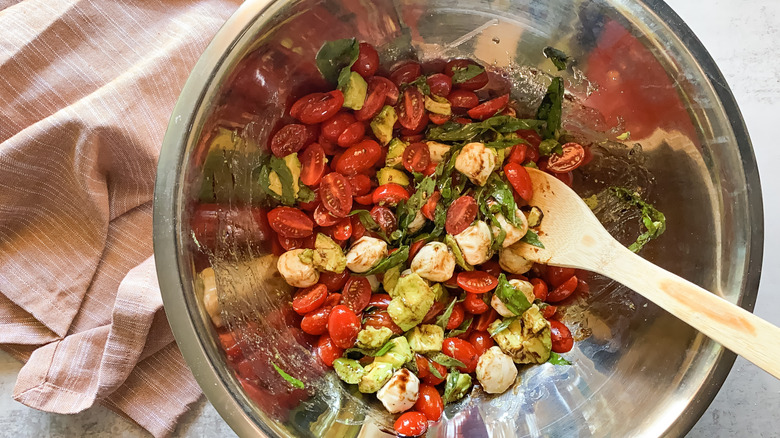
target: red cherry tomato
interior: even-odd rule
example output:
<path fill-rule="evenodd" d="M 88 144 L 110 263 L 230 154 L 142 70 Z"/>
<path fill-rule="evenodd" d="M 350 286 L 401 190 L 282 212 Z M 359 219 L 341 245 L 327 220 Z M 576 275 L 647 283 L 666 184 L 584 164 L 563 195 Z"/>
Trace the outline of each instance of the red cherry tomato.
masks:
<path fill-rule="evenodd" d="M 549 293 L 548 292 L 547 301 L 551 303 L 556 303 L 564 300 L 570 296 L 574 292 L 578 285 L 578 280 L 576 276 L 572 276 L 572 277 Z"/>
<path fill-rule="evenodd" d="M 370 300 L 367 307 L 372 307 L 384 310 L 386 310 L 388 307 L 392 298 L 387 294 L 376 293 L 371 295 Z"/>
<path fill-rule="evenodd" d="M 428 116 L 430 121 L 435 124 L 437 125 L 441 125 L 445 123 L 450 120 L 450 116 L 447 116 L 433 113 L 429 113 Z"/>
<path fill-rule="evenodd" d="M 306 126 L 299 124 L 290 124 L 283 127 L 271 137 L 270 148 L 273 154 L 278 157 L 282 157 L 299 151 L 307 144 L 308 136 L 308 131 Z"/>
<path fill-rule="evenodd" d="M 498 279 L 486 272 L 478 271 L 465 271 L 459 273 L 457 279 L 458 285 L 469 293 L 482 294 L 494 289 L 498 283 Z"/>
<path fill-rule="evenodd" d="M 495 345 L 495 344 L 488 332 L 481 331 L 477 331 L 470 334 L 468 341 L 474 346 L 479 356 L 483 354 L 490 348 Z"/>
<path fill-rule="evenodd" d="M 550 320 L 551 329 L 552 351 L 559 353 L 565 353 L 570 351 L 573 346 L 573 338 L 569 329 L 562 323 L 555 320 Z"/>
<path fill-rule="evenodd" d="M 431 161 L 430 152 L 426 143 L 418 142 L 411 144 L 405 148 L 402 157 L 402 162 L 405 168 L 410 172 L 423 172 Z"/>
<path fill-rule="evenodd" d="M 410 246 L 408 261 L 411 262 L 414 258 L 414 257 L 421 248 L 427 243 L 425 239 L 421 239 L 412 243 Z"/>
<path fill-rule="evenodd" d="M 504 167 L 504 172 L 507 179 L 520 197 L 529 202 L 533 195 L 533 187 L 530 176 L 525 168 L 521 165 L 515 162 L 509 162 Z"/>
<path fill-rule="evenodd" d="M 446 355 L 456 359 L 464 363 L 465 367 L 458 367 L 457 369 L 462 372 L 471 373 L 475 371 L 479 357 L 474 346 L 464 340 L 457 338 L 447 338 L 443 340 L 442 352 Z"/>
<path fill-rule="evenodd" d="M 353 231 L 352 236 L 352 241 L 354 242 L 358 240 L 365 235 L 367 231 L 357 215 L 354 215 L 350 217 L 352 224 Z"/>
<path fill-rule="evenodd" d="M 320 307 L 325 301 L 328 295 L 328 292 L 326 286 L 322 284 L 317 284 L 307 288 L 300 289 L 296 294 L 292 302 L 292 307 L 295 312 L 301 315 L 304 315 Z"/>
<path fill-rule="evenodd" d="M 417 87 L 408 87 L 404 92 L 400 103 L 397 109 L 398 116 L 398 120 L 402 127 L 414 131 L 419 132 L 420 125 L 425 115 L 424 101 L 424 97 Z"/>
<path fill-rule="evenodd" d="M 340 218 L 333 216 L 320 202 L 315 209 L 312 216 L 316 224 L 322 227 L 326 227 L 334 225 L 339 222 Z"/>
<path fill-rule="evenodd" d="M 527 145 L 522 143 L 521 143 L 512 147 L 509 155 L 507 159 L 507 163 L 514 163 L 521 164 L 525 162 L 526 157 Z"/>
<path fill-rule="evenodd" d="M 534 297 L 542 301 L 546 301 L 548 294 L 548 287 L 546 283 L 542 279 L 538 278 L 532 278 L 530 281 L 533 286 Z"/>
<path fill-rule="evenodd" d="M 571 142 L 565 144 L 562 146 L 563 152 L 561 155 L 553 154 L 548 158 L 547 170 L 558 174 L 570 172 L 577 168 L 583 163 L 585 155 L 585 150 L 580 144 Z"/>
<path fill-rule="evenodd" d="M 475 315 L 479 315 L 484 313 L 488 311 L 490 307 L 483 299 L 481 294 L 467 293 L 465 299 L 463 303 L 465 310 Z"/>
<path fill-rule="evenodd" d="M 392 82 L 399 87 L 403 84 L 410 83 L 412 82 L 420 76 L 422 71 L 420 63 L 415 62 L 407 62 L 397 67 L 391 72 L 389 77 Z"/>
<path fill-rule="evenodd" d="M 520 137 L 528 142 L 532 147 L 537 149 L 542 141 L 542 139 L 538 132 L 528 129 L 530 130 L 521 130 L 515 131 Z"/>
<path fill-rule="evenodd" d="M 418 370 L 419 376 L 423 381 L 426 384 L 433 386 L 437 385 L 443 382 L 448 374 L 447 370 L 444 366 L 434 362 L 432 362 L 423 356 L 416 354 L 415 359 Z M 441 378 L 435 376 L 430 370 L 431 367 L 435 368 L 441 377 Z"/>
<path fill-rule="evenodd" d="M 389 79 L 384 77 L 378 76 L 373 76 L 369 81 L 369 82 L 373 81 L 383 87 L 385 94 L 385 98 L 384 105 L 388 105 L 393 106 L 398 103 L 399 95 L 399 88 Z"/>
<path fill-rule="evenodd" d="M 401 415 L 396 421 L 394 425 L 394 429 L 400 436 L 407 437 L 417 437 L 421 436 L 427 432 L 428 426 L 427 422 L 428 418 L 422 413 L 414 411 L 410 411 Z"/>
<path fill-rule="evenodd" d="M 451 91 L 452 87 L 452 81 L 450 77 L 441 73 L 437 73 L 430 76 L 425 80 L 430 89 L 431 94 L 443 97 L 447 97 Z"/>
<path fill-rule="evenodd" d="M 435 301 L 423 319 L 423 323 L 427 324 L 431 322 L 436 318 L 444 311 L 445 307 L 445 303 L 439 301 Z"/>
<path fill-rule="evenodd" d="M 381 158 L 382 154 L 381 148 L 377 142 L 369 139 L 365 139 L 347 149 L 340 158 L 334 161 L 335 165 L 334 170 L 344 175 L 355 175 L 371 168 Z"/>
<path fill-rule="evenodd" d="M 336 346 L 328 334 L 324 334 L 318 339 L 317 353 L 320 358 L 327 366 L 332 367 L 334 361 L 343 355 L 344 350 Z"/>
<path fill-rule="evenodd" d="M 354 116 L 351 112 L 339 112 L 321 124 L 321 136 L 333 143 L 337 142 L 340 135 L 349 126 L 353 124 L 356 120 Z"/>
<path fill-rule="evenodd" d="M 363 42 L 359 43 L 359 53 L 356 62 L 352 65 L 351 70 L 356 72 L 365 78 L 373 76 L 376 72 L 379 66 L 379 55 L 375 48 L 370 44 Z"/>
<path fill-rule="evenodd" d="M 294 103 L 290 110 L 290 115 L 300 121 L 307 124 L 315 124 L 323 122 L 338 112 L 343 105 L 344 101 L 344 96 L 340 90 L 334 90 L 327 93 L 313 93 L 303 97 Z"/>
<path fill-rule="evenodd" d="M 268 212 L 268 221 L 271 228 L 276 232 L 284 237 L 297 238 L 304 238 L 312 235 L 314 225 L 311 219 L 304 213 L 296 208 L 288 207 L 278 207 Z"/>
<path fill-rule="evenodd" d="M 322 232 L 333 239 L 337 241 L 344 241 L 350 238 L 352 234 L 352 226 L 350 218 L 343 218 L 333 225 L 328 227 L 323 228 Z"/>
<path fill-rule="evenodd" d="M 360 318 L 346 305 L 337 305 L 332 310 L 328 319 L 328 332 L 333 342 L 337 347 L 345 349 L 353 346 L 356 340 L 357 335 L 361 328 Z"/>
<path fill-rule="evenodd" d="M 285 251 L 289 251 L 295 249 L 314 249 L 315 240 L 315 236 L 313 233 L 311 236 L 304 238 L 290 238 L 279 235 L 277 235 L 279 243 Z"/>
<path fill-rule="evenodd" d="M 371 298 L 371 287 L 370 283 L 366 277 L 350 276 L 342 291 L 342 296 L 341 303 L 357 314 L 363 311 L 368 305 Z"/>
<path fill-rule="evenodd" d="M 370 193 L 368 194 L 354 197 L 354 201 L 357 203 L 364 206 L 368 206 L 373 204 L 373 195 L 374 194 Z"/>
<path fill-rule="evenodd" d="M 568 268 L 552 266 L 548 266 L 545 273 L 545 278 L 550 287 L 555 288 L 559 286 L 568 280 L 577 273 L 574 268 Z"/>
<path fill-rule="evenodd" d="M 465 317 L 465 312 L 463 308 L 462 303 L 456 303 L 453 307 L 451 314 L 446 326 L 446 330 L 451 330 L 455 329 L 460 326 L 463 322 Z"/>
<path fill-rule="evenodd" d="M 353 196 L 361 196 L 370 193 L 371 189 L 371 179 L 367 176 L 363 174 L 358 174 L 356 175 L 348 176 L 347 179 L 351 185 Z"/>
<path fill-rule="evenodd" d="M 437 164 L 433 162 L 430 162 L 426 168 L 422 173 L 426 176 L 430 176 L 434 175 L 435 172 L 437 167 Z"/>
<path fill-rule="evenodd" d="M 435 219 L 435 212 L 436 206 L 441 198 L 441 195 L 439 191 L 434 191 L 428 199 L 421 209 L 421 213 L 429 220 L 434 221 Z"/>
<path fill-rule="evenodd" d="M 453 111 L 459 110 L 464 111 L 476 107 L 479 103 L 479 98 L 474 92 L 462 89 L 455 89 L 447 97 Z"/>
<path fill-rule="evenodd" d="M 557 311 L 557 306 L 551 305 L 546 305 L 542 311 L 543 317 L 548 320 L 554 316 Z"/>
<path fill-rule="evenodd" d="M 302 168 L 300 176 L 300 180 L 304 185 L 311 186 L 318 185 L 325 171 L 325 153 L 321 145 L 317 143 L 311 143 L 300 155 L 300 160 Z"/>
<path fill-rule="evenodd" d="M 385 234 L 389 234 L 396 230 L 398 226 L 397 219 L 394 213 L 387 207 L 380 205 L 375 205 L 370 211 L 370 215 L 372 218 L 379 226 Z"/>
<path fill-rule="evenodd" d="M 467 113 L 472 119 L 480 120 L 484 120 L 498 114 L 501 111 L 506 107 L 509 101 L 509 94 L 506 94 L 483 103 L 469 110 Z"/>
<path fill-rule="evenodd" d="M 451 204 L 446 214 L 445 227 L 447 233 L 454 236 L 462 232 L 471 225 L 476 218 L 478 207 L 476 201 L 473 197 L 466 195 L 458 198 Z"/>
<path fill-rule="evenodd" d="M 349 271 L 347 269 L 341 273 L 335 273 L 328 271 L 322 271 L 320 274 L 319 282 L 327 287 L 328 292 L 334 292 L 342 289 L 350 277 Z"/>
<path fill-rule="evenodd" d="M 421 141 L 425 137 L 420 133 L 428 126 L 429 122 L 429 117 L 427 111 L 423 111 L 422 116 L 419 120 L 418 124 L 414 127 L 410 129 L 404 128 L 401 131 L 402 139 L 406 139 L 409 143 L 413 143 Z"/>
<path fill-rule="evenodd" d="M 497 261 L 492 259 L 484 263 L 479 266 L 480 270 L 486 272 L 494 277 L 498 278 L 503 271 L 503 269 Z"/>
<path fill-rule="evenodd" d="M 322 307 L 306 314 L 301 321 L 301 328 L 305 333 L 313 335 L 321 335 L 327 332 L 327 327 L 329 316 L 333 307 L 341 298 L 341 294 L 330 294 L 326 299 L 326 300 Z"/>
<path fill-rule="evenodd" d="M 407 190 L 402 186 L 396 183 L 389 183 L 377 187 L 373 193 L 372 198 L 374 204 L 396 206 L 399 202 L 408 200 L 410 196 Z"/>
<path fill-rule="evenodd" d="M 482 72 L 474 77 L 457 84 L 453 83 L 455 87 L 467 90 L 476 90 L 484 87 L 488 83 L 489 79 L 486 72 Z M 480 65 L 471 60 L 461 59 L 455 59 L 447 62 L 444 73 L 451 77 L 455 74 L 457 69 L 461 69 L 466 68 L 470 65 Z"/>
<path fill-rule="evenodd" d="M 413 409 L 424 414 L 427 419 L 434 422 L 439 420 L 443 411 L 444 406 L 443 401 L 437 390 L 434 386 L 426 384 L 420 384 L 419 388 L 418 397 Z"/>
<path fill-rule="evenodd" d="M 474 326 L 474 331 L 486 331 L 489 325 L 495 321 L 499 316 L 497 312 L 491 307 L 488 312 L 483 313 L 479 315 Z"/>
<path fill-rule="evenodd" d="M 337 140 L 338 145 L 343 148 L 348 148 L 352 146 L 362 140 L 365 136 L 366 126 L 366 122 L 358 121 L 348 126 L 339 136 Z"/>
<path fill-rule="evenodd" d="M 401 334 L 405 332 L 401 328 L 397 326 L 387 312 L 383 310 L 369 312 L 365 317 L 365 321 L 364 325 L 368 327 L 373 327 L 377 329 L 384 327 L 390 328 L 393 333 L 397 334 Z"/>
<path fill-rule="evenodd" d="M 345 217 L 351 211 L 352 205 L 352 196 L 350 184 L 344 176 L 335 172 L 331 172 L 323 177 L 320 186 L 320 197 L 322 204 L 333 216 L 340 217 Z"/>

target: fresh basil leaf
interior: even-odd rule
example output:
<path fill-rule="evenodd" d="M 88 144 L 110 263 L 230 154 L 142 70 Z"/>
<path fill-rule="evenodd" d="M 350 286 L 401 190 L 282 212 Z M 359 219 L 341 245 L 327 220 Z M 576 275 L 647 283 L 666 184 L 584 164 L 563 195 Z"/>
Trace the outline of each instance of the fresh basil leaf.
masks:
<path fill-rule="evenodd" d="M 359 42 L 354 38 L 343 39 L 325 42 L 316 55 L 316 64 L 323 77 L 329 82 L 337 85 L 340 73 L 344 68 L 351 67 L 357 59 L 359 52 Z"/>
<path fill-rule="evenodd" d="M 531 304 L 523 293 L 523 292 L 518 289 L 509 283 L 502 272 L 499 276 L 499 281 L 494 293 L 502 301 L 506 307 L 516 315 L 522 315 L 527 309 L 531 307 Z"/>
<path fill-rule="evenodd" d="M 450 331 L 446 334 L 446 337 L 449 338 L 458 336 L 467 332 L 473 321 L 473 317 L 471 317 L 466 320 L 457 328 Z"/>
<path fill-rule="evenodd" d="M 506 329 L 515 321 L 519 318 L 515 316 L 513 317 L 504 318 L 501 323 L 494 328 L 488 330 L 491 337 L 492 337 Z"/>
<path fill-rule="evenodd" d="M 428 366 L 430 373 L 436 377 L 438 379 L 442 379 L 444 378 L 440 372 L 438 370 L 433 364 L 432 362 L 428 361 Z"/>
<path fill-rule="evenodd" d="M 556 138 L 557 134 L 560 130 L 562 121 L 562 105 L 564 93 L 564 87 L 563 80 L 559 77 L 554 77 L 537 111 L 537 119 L 546 121 L 546 125 L 542 131 L 542 134 L 545 139 Z"/>
<path fill-rule="evenodd" d="M 467 81 L 485 72 L 484 68 L 474 64 L 470 64 L 464 67 L 455 67 L 451 70 L 453 71 L 452 82 L 454 84 L 459 84 Z"/>
<path fill-rule="evenodd" d="M 506 115 L 500 115 L 491 117 L 481 122 L 475 122 L 467 124 L 462 124 L 450 121 L 442 125 L 436 126 L 429 128 L 426 134 L 427 139 L 447 142 L 462 141 L 469 141 L 479 139 L 489 141 L 494 139 L 485 139 L 481 137 L 487 133 L 491 133 L 508 134 L 523 129 L 535 129 L 543 124 L 538 120 L 526 119 L 520 119 Z"/>
<path fill-rule="evenodd" d="M 371 216 L 369 211 L 360 209 L 351 211 L 348 216 L 358 215 L 358 218 L 362 224 L 366 229 L 374 232 L 378 234 L 381 238 L 387 242 L 390 241 L 381 228 L 374 220 Z"/>
<path fill-rule="evenodd" d="M 378 350 L 375 351 L 363 349 L 358 347 L 353 347 L 345 350 L 345 354 L 356 352 L 363 354 L 364 356 L 375 357 L 383 356 L 393 349 L 395 343 L 389 340 Z"/>
<path fill-rule="evenodd" d="M 487 198 L 492 197 L 499 205 L 499 209 L 508 222 L 518 228 L 523 227 L 522 219 L 519 217 L 516 204 L 514 200 L 513 191 L 504 180 L 494 173 L 490 177 L 485 187 Z M 478 203 L 485 208 L 487 207 L 487 202 Z"/>
<path fill-rule="evenodd" d="M 446 309 L 444 313 L 437 318 L 435 324 L 446 330 L 446 327 L 448 323 L 455 305 L 457 301 L 457 298 L 453 297 L 452 300 Z"/>
<path fill-rule="evenodd" d="M 548 46 L 543 50 L 544 56 L 550 59 L 557 69 L 558 71 L 565 70 L 570 59 L 564 52 L 560 50 L 553 47 Z"/>
<path fill-rule="evenodd" d="M 408 84 L 407 86 L 416 86 L 419 90 L 419 91 L 425 95 L 431 95 L 430 87 L 427 83 L 427 78 L 425 75 L 421 75 L 416 79 Z"/>
<path fill-rule="evenodd" d="M 275 363 L 271 362 L 276 371 L 288 382 L 294 387 L 300 389 L 304 389 L 305 385 L 302 381 L 298 379 L 293 377 L 287 373 L 278 366 Z"/>
<path fill-rule="evenodd" d="M 408 259 L 409 251 L 409 246 L 402 246 L 392 254 L 380 261 L 378 264 L 367 271 L 358 275 L 366 276 L 375 274 L 382 273 L 393 267 L 400 265 Z"/>
<path fill-rule="evenodd" d="M 293 186 L 293 178 L 290 170 L 283 159 L 275 156 L 271 156 L 268 164 L 271 170 L 276 173 L 281 184 L 282 192 L 280 199 L 283 204 L 288 205 L 294 205 L 295 201 L 295 194 Z"/>
<path fill-rule="evenodd" d="M 544 249 L 545 247 L 539 239 L 538 234 L 534 231 L 529 229 L 525 235 L 521 239 L 521 241 L 530 245 L 540 248 Z"/>
<path fill-rule="evenodd" d="M 439 352 L 432 354 L 429 358 L 430 360 L 444 366 L 448 368 L 455 367 L 461 367 L 465 368 L 465 364 L 462 362 L 456 359 Z"/>
<path fill-rule="evenodd" d="M 417 363 L 415 359 L 406 362 L 403 366 L 405 368 L 414 373 L 415 375 L 419 376 L 420 372 L 418 368 Z"/>
<path fill-rule="evenodd" d="M 646 244 L 651 240 L 656 238 L 665 232 L 666 226 L 666 219 L 664 214 L 656 209 L 654 206 L 644 201 L 638 193 L 622 187 L 610 187 L 610 191 L 623 201 L 640 209 L 642 216 L 642 221 L 646 231 L 639 236 L 636 241 L 627 248 L 636 253 Z"/>
<path fill-rule="evenodd" d="M 302 184 L 299 184 L 299 190 L 297 196 L 297 201 L 301 203 L 305 203 L 312 202 L 315 198 L 315 193 L 310 189 L 306 186 Z"/>
<path fill-rule="evenodd" d="M 442 398 L 444 403 L 447 404 L 455 402 L 465 396 L 471 387 L 472 381 L 471 376 L 467 374 L 461 374 L 457 369 L 453 368 L 450 370 L 446 380 L 444 394 Z"/>
<path fill-rule="evenodd" d="M 498 150 L 512 147 L 518 144 L 524 143 L 527 144 L 529 143 L 523 139 L 520 138 L 516 139 L 504 139 L 491 142 L 486 142 L 484 146 Z"/>
<path fill-rule="evenodd" d="M 541 142 L 539 146 L 539 152 L 541 156 L 548 156 L 554 153 L 559 155 L 563 153 L 562 146 L 557 140 L 553 139 L 546 139 Z"/>
<path fill-rule="evenodd" d="M 341 70 L 338 76 L 337 83 L 337 88 L 342 91 L 343 91 L 349 82 L 351 75 L 351 71 L 350 67 L 345 67 L 341 69 Z"/>
<path fill-rule="evenodd" d="M 572 365 L 572 363 L 561 356 L 557 353 L 553 352 L 551 352 L 550 359 L 549 357 L 548 362 L 554 365 Z"/>
<path fill-rule="evenodd" d="M 525 130 L 534 129 L 542 125 L 539 120 L 529 119 L 519 119 L 515 117 L 507 115 L 498 115 L 489 118 L 480 123 L 484 125 L 484 126 L 502 134 L 506 134 L 513 133 L 519 130 Z"/>

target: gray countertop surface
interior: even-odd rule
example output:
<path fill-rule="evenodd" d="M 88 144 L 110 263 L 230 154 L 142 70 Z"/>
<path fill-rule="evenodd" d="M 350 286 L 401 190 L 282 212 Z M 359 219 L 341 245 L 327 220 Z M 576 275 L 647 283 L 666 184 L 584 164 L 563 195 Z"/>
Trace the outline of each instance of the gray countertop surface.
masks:
<path fill-rule="evenodd" d="M 780 325 L 780 209 L 780 173 L 773 167 L 780 162 L 780 145 L 777 137 L 780 124 L 780 69 L 776 66 L 780 47 L 780 0 L 667 0 L 668 4 L 686 21 L 710 52 L 725 76 L 740 106 L 751 136 L 762 180 L 765 217 L 765 248 L 762 278 L 754 313 L 776 325 Z M 780 437 L 780 381 L 739 357 L 724 385 L 709 408 L 690 432 L 687 437 Z M 21 365 L 5 353 L 0 353 L 0 436 L 20 437 L 145 437 L 150 435 L 133 423 L 99 405 L 77 415 L 62 415 L 39 412 L 15 402 L 11 397 L 16 377 Z M 199 437 L 230 437 L 235 435 L 204 398 L 184 417 L 174 436 Z"/>

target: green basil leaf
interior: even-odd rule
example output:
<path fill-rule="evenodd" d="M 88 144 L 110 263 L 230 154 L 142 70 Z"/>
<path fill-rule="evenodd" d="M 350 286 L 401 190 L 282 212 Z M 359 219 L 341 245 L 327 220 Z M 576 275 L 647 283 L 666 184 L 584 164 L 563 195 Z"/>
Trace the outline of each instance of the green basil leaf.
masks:
<path fill-rule="evenodd" d="M 351 211 L 348 216 L 358 215 L 358 218 L 365 228 L 378 234 L 381 238 L 387 242 L 389 242 L 388 238 L 382 230 L 381 228 L 374 220 L 371 216 L 369 211 L 360 209 Z"/>
<path fill-rule="evenodd" d="M 494 293 L 502 301 L 506 307 L 516 315 L 522 315 L 532 305 L 523 293 L 508 282 L 504 274 L 502 272 L 499 276 L 499 281 Z"/>
<path fill-rule="evenodd" d="M 364 349 L 357 347 L 353 347 L 345 350 L 344 354 L 348 354 L 353 352 L 357 352 L 363 354 L 364 356 L 377 357 L 382 356 L 391 351 L 396 344 L 389 339 L 379 350 L 373 351 Z"/>
<path fill-rule="evenodd" d="M 470 64 L 464 67 L 456 67 L 451 70 L 453 71 L 452 82 L 454 84 L 459 84 L 467 81 L 485 72 L 484 68 L 474 64 Z"/>
<path fill-rule="evenodd" d="M 416 86 L 419 90 L 419 91 L 425 95 L 431 95 L 430 87 L 427 83 L 427 78 L 425 75 L 421 75 L 416 79 L 408 84 L 407 86 Z"/>
<path fill-rule="evenodd" d="M 436 377 L 438 379 L 442 379 L 444 378 L 440 372 L 438 370 L 433 364 L 432 362 L 428 361 L 428 366 L 430 373 Z"/>
<path fill-rule="evenodd" d="M 301 203 L 305 203 L 312 202 L 315 197 L 315 193 L 310 189 L 306 186 L 302 184 L 299 184 L 299 190 L 297 196 L 297 201 Z"/>
<path fill-rule="evenodd" d="M 491 337 L 494 336 L 499 333 L 508 328 L 514 321 L 518 319 L 518 318 L 519 317 L 515 316 L 514 317 L 510 317 L 503 319 L 501 323 L 494 328 L 493 329 L 489 329 L 488 331 Z"/>
<path fill-rule="evenodd" d="M 498 150 L 507 148 L 512 147 L 516 145 L 521 143 L 528 144 L 528 142 L 523 139 L 517 138 L 519 139 L 504 139 L 491 142 L 486 142 L 484 146 Z"/>
<path fill-rule="evenodd" d="M 347 67 L 351 67 L 357 59 L 359 52 L 359 42 L 354 38 L 343 39 L 325 42 L 316 55 L 316 63 L 319 70 L 325 79 L 332 84 L 337 84 L 340 72 Z"/>
<path fill-rule="evenodd" d="M 538 234 L 534 231 L 529 229 L 525 235 L 521 239 L 521 241 L 530 245 L 540 248 L 544 249 L 545 247 L 539 239 Z"/>
<path fill-rule="evenodd" d="M 548 362 L 554 365 L 572 365 L 572 363 L 561 356 L 557 353 L 553 352 L 552 351 L 549 359 Z"/>
<path fill-rule="evenodd" d="M 651 240 L 656 238 L 665 232 L 666 226 L 666 219 L 664 214 L 658 210 L 652 205 L 643 200 L 637 192 L 621 187 L 610 187 L 610 191 L 623 201 L 640 209 L 642 216 L 642 221 L 646 231 L 639 236 L 636 241 L 627 248 L 636 253 L 646 244 Z"/>
<path fill-rule="evenodd" d="M 437 318 L 435 324 L 446 330 L 446 326 L 448 323 L 455 305 L 457 301 L 457 298 L 453 297 L 452 300 L 446 309 L 444 313 Z"/>
<path fill-rule="evenodd" d="M 473 321 L 473 317 L 471 317 L 466 320 L 458 327 L 448 332 L 445 337 L 449 338 L 458 336 L 462 334 L 467 332 Z"/>
<path fill-rule="evenodd" d="M 343 92 L 349 82 L 351 75 L 351 71 L 350 67 L 345 67 L 341 69 L 341 70 L 338 76 L 337 83 L 337 88 Z"/>
<path fill-rule="evenodd" d="M 446 367 L 446 368 L 457 367 L 465 367 L 464 363 L 456 359 L 439 352 L 432 354 L 429 358 L 430 360 Z"/>
<path fill-rule="evenodd" d="M 562 146 L 557 140 L 553 139 L 546 139 L 541 142 L 539 146 L 539 152 L 541 156 L 548 156 L 554 153 L 559 155 L 563 153 Z"/>
<path fill-rule="evenodd" d="M 559 77 L 554 77 L 537 111 L 537 120 L 547 121 L 542 133 L 544 139 L 556 138 L 557 134 L 560 130 L 562 121 L 562 105 L 564 93 L 564 87 L 563 80 Z"/>
<path fill-rule="evenodd" d="M 271 362 L 276 371 L 288 382 L 294 387 L 300 389 L 304 389 L 305 385 L 302 381 L 293 377 L 287 373 L 278 366 L 275 363 Z"/>
<path fill-rule="evenodd" d="M 543 50 L 544 56 L 550 59 L 557 69 L 558 71 L 565 70 L 567 66 L 567 62 L 571 59 L 564 52 L 560 50 L 553 47 L 548 46 Z"/>
<path fill-rule="evenodd" d="M 402 246 L 392 254 L 380 261 L 378 264 L 367 271 L 358 275 L 366 276 L 384 272 L 393 267 L 400 265 L 408 259 L 409 251 L 409 246 Z"/>
<path fill-rule="evenodd" d="M 275 156 L 271 156 L 268 163 L 271 170 L 276 173 L 279 178 L 282 187 L 281 202 L 286 205 L 295 205 L 295 194 L 293 186 L 293 178 L 290 170 L 283 159 Z"/>

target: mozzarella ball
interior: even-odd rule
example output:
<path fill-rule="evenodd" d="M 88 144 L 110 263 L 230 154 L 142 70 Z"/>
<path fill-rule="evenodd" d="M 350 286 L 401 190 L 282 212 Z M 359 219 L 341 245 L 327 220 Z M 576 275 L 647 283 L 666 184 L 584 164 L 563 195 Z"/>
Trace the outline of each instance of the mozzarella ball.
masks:
<path fill-rule="evenodd" d="M 509 284 L 513 286 L 524 294 L 527 300 L 531 303 L 535 300 L 535 296 L 533 291 L 534 287 L 533 284 L 528 281 L 517 279 L 508 280 Z"/>
<path fill-rule="evenodd" d="M 422 229 L 426 222 L 426 218 L 422 214 L 420 210 L 418 210 L 413 220 L 408 226 L 408 230 L 410 233 L 414 233 Z"/>
<path fill-rule="evenodd" d="M 414 406 L 419 394 L 419 378 L 406 368 L 402 368 L 394 373 L 390 380 L 377 392 L 377 396 L 389 413 L 399 413 L 410 409 Z"/>
<path fill-rule="evenodd" d="M 445 243 L 437 242 L 429 242 L 418 251 L 411 263 L 411 270 L 423 278 L 435 282 L 442 282 L 451 278 L 453 274 L 456 263 L 455 258 Z"/>
<path fill-rule="evenodd" d="M 466 261 L 472 265 L 479 265 L 489 260 L 492 255 L 491 248 L 491 228 L 483 221 L 477 221 L 462 232 L 453 236 L 457 243 Z"/>
<path fill-rule="evenodd" d="M 476 369 L 476 375 L 484 391 L 491 394 L 499 394 L 505 392 L 516 380 L 518 372 L 516 367 L 511 357 L 501 351 L 499 347 L 493 346 L 484 353 L 479 359 Z"/>
<path fill-rule="evenodd" d="M 223 322 L 221 314 L 221 306 L 219 302 L 218 297 L 215 275 L 213 268 L 208 267 L 198 274 L 203 288 L 203 304 L 206 311 L 209 315 L 215 327 L 223 327 Z"/>
<path fill-rule="evenodd" d="M 299 256 L 308 250 L 302 249 L 296 249 L 286 252 L 279 257 L 277 264 L 277 269 L 284 279 L 290 286 L 302 288 L 311 286 L 317 283 L 319 279 L 319 273 L 312 264 L 302 262 Z"/>
<path fill-rule="evenodd" d="M 481 143 L 469 143 L 462 148 L 455 162 L 455 168 L 470 179 L 472 183 L 476 184 L 483 187 L 490 175 L 493 171 L 497 161 L 497 154 L 494 150 L 487 148 Z"/>
<path fill-rule="evenodd" d="M 364 236 L 354 243 L 350 248 L 346 255 L 346 267 L 356 273 L 362 273 L 367 271 L 388 255 L 387 245 L 386 241 L 368 236 Z"/>
<path fill-rule="evenodd" d="M 528 230 L 528 224 L 527 219 L 520 209 L 516 208 L 514 212 L 521 223 L 521 227 L 516 227 L 507 220 L 501 212 L 494 215 L 497 220 L 506 233 L 505 239 L 502 244 L 503 248 L 509 247 L 524 237 Z M 500 230 L 498 226 L 492 224 L 491 228 L 494 236 L 498 236 L 500 234 Z M 487 203 L 490 205 L 496 204 L 492 200 Z"/>
<path fill-rule="evenodd" d="M 521 254 L 521 245 L 525 244 L 521 242 L 518 242 L 510 246 L 502 249 L 499 253 L 499 263 L 502 269 L 513 274 L 523 274 L 529 271 L 533 265 L 533 261 L 525 259 Z"/>
<path fill-rule="evenodd" d="M 433 141 L 428 141 L 427 145 L 429 149 L 431 161 L 432 162 L 437 164 L 443 160 L 445 154 L 450 150 L 451 146 Z"/>
<path fill-rule="evenodd" d="M 380 282 L 376 275 L 370 275 L 365 277 L 369 282 L 372 292 L 377 292 L 381 283 Z"/>
<path fill-rule="evenodd" d="M 491 299 L 491 307 L 496 310 L 496 312 L 503 317 L 509 317 L 516 316 L 516 314 L 507 308 L 505 304 L 494 294 Z"/>

